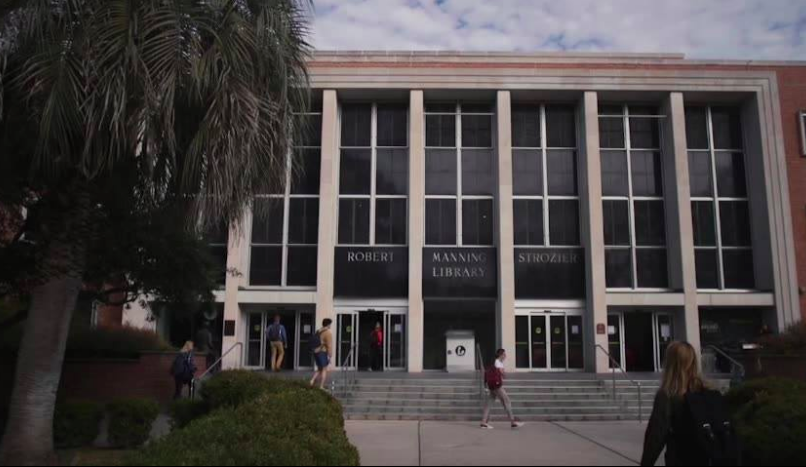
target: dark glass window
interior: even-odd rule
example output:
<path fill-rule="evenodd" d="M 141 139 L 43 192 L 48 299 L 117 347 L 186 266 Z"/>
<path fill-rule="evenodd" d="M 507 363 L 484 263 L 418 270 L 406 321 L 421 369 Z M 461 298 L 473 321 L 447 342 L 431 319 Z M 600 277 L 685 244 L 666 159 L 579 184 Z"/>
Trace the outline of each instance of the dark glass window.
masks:
<path fill-rule="evenodd" d="M 633 192 L 634 196 L 643 197 L 658 197 L 663 196 L 663 186 L 661 162 L 661 157 L 659 152 L 649 151 L 631 151 L 632 163 Z"/>
<path fill-rule="evenodd" d="M 716 249 L 699 249 L 695 251 L 697 286 L 700 289 L 719 289 L 719 270 L 717 257 L 718 253 Z"/>
<path fill-rule="evenodd" d="M 456 204 L 456 199 L 426 199 L 426 244 L 431 245 L 457 245 Z"/>
<path fill-rule="evenodd" d="M 426 151 L 426 195 L 455 195 L 457 192 L 457 157 L 455 150 L 444 150 L 430 149 Z"/>
<path fill-rule="evenodd" d="M 407 201 L 404 199 L 376 199 L 376 208 L 375 243 L 382 245 L 405 245 L 407 236 Z"/>
<path fill-rule="evenodd" d="M 602 180 L 602 188 L 604 196 L 623 196 L 625 197 L 629 195 L 629 187 L 628 172 L 627 155 L 625 151 L 601 151 Z"/>
<path fill-rule="evenodd" d="M 370 232 L 369 228 L 370 220 L 370 199 L 349 199 L 343 198 L 339 200 L 339 231 L 338 240 L 339 244 L 346 245 L 357 244 L 362 245 L 369 244 L 370 238 Z"/>
<path fill-rule="evenodd" d="M 462 150 L 462 191 L 464 195 L 492 195 L 495 186 L 494 181 L 494 177 L 497 172 L 494 166 L 494 159 L 492 150 Z"/>
<path fill-rule="evenodd" d="M 609 246 L 630 246 L 630 236 L 629 206 L 628 201 L 612 200 L 604 200 L 603 205 L 604 230 L 605 244 Z"/>
<path fill-rule="evenodd" d="M 632 117 L 630 120 L 630 135 L 631 147 L 634 149 L 660 149 L 660 143 L 659 120 L 656 118 L 646 118 Z"/>
<path fill-rule="evenodd" d="M 711 112 L 712 116 L 713 136 L 715 149 L 743 149 L 742 137 L 741 117 L 738 110 L 730 108 L 720 108 L 714 107 Z"/>
<path fill-rule="evenodd" d="M 580 244 L 579 209 L 579 204 L 577 200 L 549 200 L 550 216 L 550 236 L 551 244 L 557 246 L 575 246 Z"/>
<path fill-rule="evenodd" d="M 404 147 L 408 145 L 408 113 L 405 105 L 379 105 L 377 108 L 377 146 L 383 147 L 385 146 Z"/>
<path fill-rule="evenodd" d="M 462 115 L 462 146 L 468 148 L 488 148 L 492 147 L 492 115 Z"/>
<path fill-rule="evenodd" d="M 436 103 L 430 102 L 425 104 L 425 113 L 455 113 L 456 109 L 456 103 Z"/>
<path fill-rule="evenodd" d="M 636 246 L 660 246 L 665 245 L 666 231 L 665 224 L 664 201 L 636 201 L 634 210 L 636 241 Z"/>
<path fill-rule="evenodd" d="M 426 115 L 426 147 L 456 147 L 456 116 L 452 114 L 447 115 Z"/>
<path fill-rule="evenodd" d="M 722 152 L 717 152 L 715 155 L 717 178 L 718 193 L 720 197 L 742 198 L 747 196 L 747 188 L 745 174 L 744 156 L 742 153 Z"/>
<path fill-rule="evenodd" d="M 522 195 L 533 196 L 542 195 L 543 191 L 542 158 L 542 152 L 539 150 L 531 150 L 517 149 L 513 151 L 513 194 L 517 196 Z"/>
<path fill-rule="evenodd" d="M 608 288 L 632 288 L 632 258 L 630 249 L 607 249 L 605 257 L 606 275 L 606 284 Z"/>
<path fill-rule="evenodd" d="M 530 317 L 526 316 L 516 316 L 516 368 L 531 368 L 529 342 L 530 336 L 529 321 Z"/>
<path fill-rule="evenodd" d="M 751 250 L 746 249 L 740 250 L 723 250 L 724 271 L 725 287 L 729 289 L 753 289 L 755 284 L 753 254 Z"/>
<path fill-rule="evenodd" d="M 287 285 L 292 286 L 315 286 L 317 279 L 317 246 L 290 246 L 288 249 L 288 260 Z"/>
<path fill-rule="evenodd" d="M 547 153 L 547 168 L 548 192 L 550 196 L 577 196 L 577 179 L 576 152 L 572 150 L 549 150 Z"/>
<path fill-rule="evenodd" d="M 281 285 L 282 273 L 282 246 L 253 246 L 251 250 L 250 271 L 250 284 L 256 286 L 277 286 Z"/>
<path fill-rule="evenodd" d="M 371 190 L 372 156 L 371 149 L 342 149 L 341 153 L 340 176 L 340 194 L 370 194 Z"/>
<path fill-rule="evenodd" d="M 710 201 L 692 202 L 692 211 L 694 238 L 694 242 L 695 246 L 716 246 L 716 231 L 714 211 L 714 204 Z"/>
<path fill-rule="evenodd" d="M 541 133 L 540 122 L 540 106 L 519 106 L 513 107 L 512 116 L 513 148 L 536 148 L 541 146 L 540 133 Z"/>
<path fill-rule="evenodd" d="M 540 246 L 544 245 L 544 221 L 543 200 L 521 199 L 514 199 L 514 228 L 515 226 L 514 240 L 516 245 L 521 245 Z"/>
<path fill-rule="evenodd" d="M 689 166 L 691 194 L 692 197 L 709 197 L 713 196 L 712 185 L 712 180 L 713 176 L 711 170 L 710 157 L 710 153 L 704 152 L 689 152 Z"/>
<path fill-rule="evenodd" d="M 372 108 L 371 104 L 346 104 L 342 106 L 341 131 L 341 147 L 369 147 L 371 144 L 371 130 Z"/>
<path fill-rule="evenodd" d="M 300 134 L 300 140 L 294 144 L 297 146 L 312 147 L 317 147 L 321 146 L 322 114 L 304 114 L 300 116 L 301 123 Z"/>
<path fill-rule="evenodd" d="M 314 245 L 318 243 L 318 230 L 319 200 L 316 198 L 292 198 L 290 201 L 289 226 L 289 244 L 299 244 Z"/>
<path fill-rule="evenodd" d="M 473 200 L 464 199 L 462 203 L 463 215 L 462 214 L 463 236 L 463 245 L 493 245 L 493 201 L 489 199 Z"/>
<path fill-rule="evenodd" d="M 546 107 L 546 117 L 547 147 L 554 148 L 571 148 L 576 147 L 576 132 L 575 121 L 576 117 L 575 110 L 572 106 L 553 106 L 551 105 Z"/>
<path fill-rule="evenodd" d="M 291 194 L 297 194 L 318 195 L 320 188 L 320 178 L 321 164 L 320 157 L 321 149 L 317 148 L 308 148 L 304 149 L 295 149 L 296 157 L 294 161 L 295 166 L 291 188 Z"/>
<path fill-rule="evenodd" d="M 252 232 L 252 243 L 267 244 L 282 244 L 283 238 L 284 208 L 284 201 L 280 198 L 261 198 L 255 200 L 255 208 Z"/>
<path fill-rule="evenodd" d="M 685 110 L 686 125 L 687 143 L 689 149 L 709 149 L 709 143 L 707 117 L 707 112 L 705 107 L 687 107 Z"/>
<path fill-rule="evenodd" d="M 750 219 L 748 202 L 744 201 L 721 201 L 719 205 L 720 209 L 720 221 L 722 241 L 723 246 L 733 247 L 752 246 L 752 241 L 750 227 Z"/>
<path fill-rule="evenodd" d="M 408 149 L 377 149 L 376 156 L 377 171 L 376 192 L 381 195 L 406 195 L 408 192 Z"/>
<path fill-rule="evenodd" d="M 624 114 L 623 106 L 619 105 L 611 104 L 599 104 L 599 115 L 616 116 L 623 116 Z"/>
<path fill-rule="evenodd" d="M 613 149 L 624 149 L 626 146 L 624 132 L 624 122 L 623 118 L 607 117 L 602 117 L 600 120 L 600 147 L 604 149 L 612 148 Z"/>
<path fill-rule="evenodd" d="M 462 105 L 462 112 L 467 113 L 492 113 L 493 109 L 491 104 L 485 103 L 466 103 Z"/>
<path fill-rule="evenodd" d="M 668 287 L 668 277 L 667 254 L 665 249 L 636 249 L 636 256 L 637 270 L 638 288 L 664 288 Z"/>

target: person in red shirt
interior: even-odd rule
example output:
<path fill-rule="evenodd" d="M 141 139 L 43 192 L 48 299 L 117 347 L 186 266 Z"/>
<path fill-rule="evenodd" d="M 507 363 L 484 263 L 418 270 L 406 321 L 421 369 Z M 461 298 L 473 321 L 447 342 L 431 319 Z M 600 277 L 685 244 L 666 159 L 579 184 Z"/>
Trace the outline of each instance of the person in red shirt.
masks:
<path fill-rule="evenodd" d="M 384 336 L 384 332 L 381 323 L 377 323 L 371 334 L 370 339 L 370 356 L 371 362 L 370 371 L 383 371 L 383 358 Z"/>

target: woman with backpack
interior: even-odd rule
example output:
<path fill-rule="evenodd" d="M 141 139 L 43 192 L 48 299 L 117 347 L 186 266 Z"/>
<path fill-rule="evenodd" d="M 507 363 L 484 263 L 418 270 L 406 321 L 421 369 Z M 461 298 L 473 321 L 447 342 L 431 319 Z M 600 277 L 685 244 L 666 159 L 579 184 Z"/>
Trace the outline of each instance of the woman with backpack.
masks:
<path fill-rule="evenodd" d="M 722 394 L 708 388 L 700 369 L 696 349 L 686 342 L 673 342 L 668 347 L 661 387 L 655 399 L 652 415 L 647 428 L 641 465 L 654 466 L 665 447 L 666 451 L 665 460 L 667 466 L 740 465 L 738 445 Z"/>
<path fill-rule="evenodd" d="M 510 399 L 503 386 L 505 367 L 504 363 L 507 357 L 505 349 L 499 349 L 496 353 L 496 358 L 492 366 L 487 369 L 485 373 L 485 383 L 489 391 L 489 397 L 485 397 L 484 411 L 481 426 L 482 429 L 490 430 L 494 428 L 489 423 L 490 407 L 490 403 L 496 400 L 500 400 L 505 409 L 510 420 L 512 429 L 516 429 L 524 426 L 514 417 Z"/>
<path fill-rule="evenodd" d="M 174 361 L 171 370 L 171 374 L 174 378 L 175 384 L 175 390 L 174 399 L 181 399 L 183 389 L 186 385 L 190 388 L 194 379 L 197 368 L 194 359 L 194 345 L 192 341 L 187 341 Z"/>

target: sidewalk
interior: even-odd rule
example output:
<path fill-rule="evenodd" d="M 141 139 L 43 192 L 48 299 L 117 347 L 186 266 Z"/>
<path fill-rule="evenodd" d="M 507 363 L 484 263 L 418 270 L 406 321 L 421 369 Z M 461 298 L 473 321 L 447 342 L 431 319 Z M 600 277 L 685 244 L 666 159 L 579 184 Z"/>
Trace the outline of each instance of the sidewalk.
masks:
<path fill-rule="evenodd" d="M 646 425 L 632 422 L 531 423 L 516 431 L 509 429 L 506 423 L 498 423 L 495 430 L 485 431 L 470 423 L 424 422 L 387 422 L 347 421 L 346 425 L 349 438 L 359 449 L 363 466 L 395 466 L 418 465 L 453 466 L 532 465 L 602 465 L 633 466 L 639 464 Z"/>

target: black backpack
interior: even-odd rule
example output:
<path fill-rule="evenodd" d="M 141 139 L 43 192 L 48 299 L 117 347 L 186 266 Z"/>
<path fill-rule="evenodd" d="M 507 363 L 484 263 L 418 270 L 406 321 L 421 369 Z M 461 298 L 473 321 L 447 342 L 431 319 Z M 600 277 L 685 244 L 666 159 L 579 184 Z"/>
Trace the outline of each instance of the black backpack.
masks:
<path fill-rule="evenodd" d="M 309 348 L 312 353 L 316 353 L 322 345 L 321 335 L 321 331 L 316 331 L 311 337 L 309 341 Z"/>
<path fill-rule="evenodd" d="M 741 450 L 736 433 L 723 396 L 720 392 L 712 390 L 705 390 L 698 392 L 692 392 L 685 396 L 685 409 L 682 422 L 684 425 L 683 430 L 678 430 L 678 442 L 680 451 L 688 451 L 687 457 L 696 456 L 701 465 L 718 466 L 741 466 Z"/>

